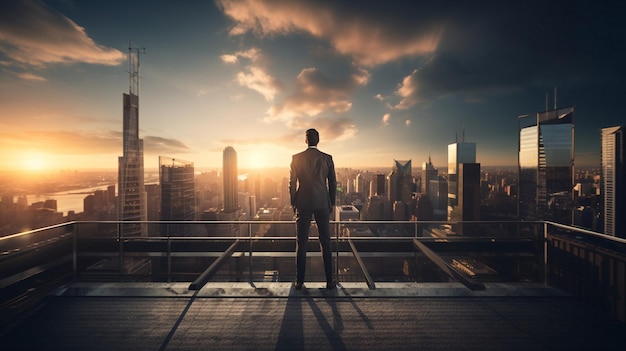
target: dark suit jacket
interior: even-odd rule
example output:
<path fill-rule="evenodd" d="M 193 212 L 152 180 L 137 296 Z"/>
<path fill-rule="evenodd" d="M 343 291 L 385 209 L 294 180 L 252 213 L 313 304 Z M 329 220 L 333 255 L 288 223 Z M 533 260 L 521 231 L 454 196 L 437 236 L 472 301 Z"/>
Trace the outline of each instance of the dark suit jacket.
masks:
<path fill-rule="evenodd" d="M 329 209 L 335 205 L 336 183 L 336 178 L 333 160 L 331 155 L 322 152 L 315 148 L 310 148 L 300 153 L 293 155 L 291 165 L 289 189 L 292 207 L 299 209 Z"/>

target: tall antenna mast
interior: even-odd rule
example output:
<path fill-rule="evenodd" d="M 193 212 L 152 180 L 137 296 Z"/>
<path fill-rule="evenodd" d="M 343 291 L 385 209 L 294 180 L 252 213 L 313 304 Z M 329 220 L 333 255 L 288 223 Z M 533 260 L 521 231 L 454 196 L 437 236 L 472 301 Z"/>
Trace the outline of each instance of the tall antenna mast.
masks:
<path fill-rule="evenodd" d="M 557 86 L 555 86 L 554 89 L 554 110 L 558 109 L 557 108 Z"/>
<path fill-rule="evenodd" d="M 131 41 L 129 37 L 128 53 L 129 71 L 129 93 L 137 96 L 139 95 L 140 77 L 140 54 L 145 54 L 145 48 L 135 48 L 131 46 Z"/>

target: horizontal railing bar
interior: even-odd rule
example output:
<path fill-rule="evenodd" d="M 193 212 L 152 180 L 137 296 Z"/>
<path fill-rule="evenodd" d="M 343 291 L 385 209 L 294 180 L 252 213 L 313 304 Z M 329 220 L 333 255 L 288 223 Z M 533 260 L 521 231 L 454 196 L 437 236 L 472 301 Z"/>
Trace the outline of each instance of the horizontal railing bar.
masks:
<path fill-rule="evenodd" d="M 54 229 L 60 228 L 73 225 L 73 224 L 77 222 L 72 221 L 71 222 L 67 222 L 59 224 L 44 227 L 13 234 L 1 237 L 0 238 L 0 242 L 5 241 L 6 241 L 17 238 L 23 236 L 40 232 L 48 231 Z"/>
<path fill-rule="evenodd" d="M 581 228 L 575 227 L 570 226 L 557 223 L 548 221 L 544 223 L 546 223 L 555 227 L 581 233 L 610 241 L 614 241 L 622 244 L 626 244 L 626 239 L 600 233 L 595 232 Z"/>
<path fill-rule="evenodd" d="M 80 224 L 98 223 L 107 224 L 195 224 L 232 224 L 236 223 L 245 224 L 274 224 L 276 223 L 295 224 L 296 220 L 237 220 L 215 221 L 204 220 L 184 221 L 110 221 L 70 221 L 62 224 L 71 224 L 75 223 Z M 361 224 L 443 224 L 521 224 L 536 225 L 546 223 L 543 221 L 432 221 L 392 220 L 356 220 L 342 221 L 330 220 L 330 224 L 352 224 L 356 225 Z M 313 219 L 311 223 L 315 223 Z"/>

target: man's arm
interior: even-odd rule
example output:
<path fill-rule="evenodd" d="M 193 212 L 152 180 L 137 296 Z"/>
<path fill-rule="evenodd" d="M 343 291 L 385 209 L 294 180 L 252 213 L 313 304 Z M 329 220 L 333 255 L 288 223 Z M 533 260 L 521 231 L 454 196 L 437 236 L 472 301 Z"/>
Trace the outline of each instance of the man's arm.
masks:
<path fill-rule="evenodd" d="M 336 176 L 334 167 L 334 163 L 332 159 L 332 156 L 329 155 L 329 169 L 327 177 L 328 181 L 328 191 L 331 204 L 331 208 L 335 206 L 335 200 L 337 187 Z"/>
<path fill-rule="evenodd" d="M 289 185 L 290 201 L 291 205 L 295 212 L 296 205 L 296 201 L 297 179 L 297 173 L 295 165 L 295 156 L 292 156 L 292 161 L 290 167 L 290 176 Z"/>

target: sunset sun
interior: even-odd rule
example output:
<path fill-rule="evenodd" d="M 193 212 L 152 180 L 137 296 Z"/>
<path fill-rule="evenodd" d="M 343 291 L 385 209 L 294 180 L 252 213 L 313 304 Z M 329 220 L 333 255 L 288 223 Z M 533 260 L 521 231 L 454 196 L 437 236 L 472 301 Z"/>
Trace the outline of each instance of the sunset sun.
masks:
<path fill-rule="evenodd" d="M 48 163 L 43 155 L 31 155 L 26 157 L 23 160 L 23 169 L 30 171 L 40 171 L 45 169 L 48 167 Z"/>

